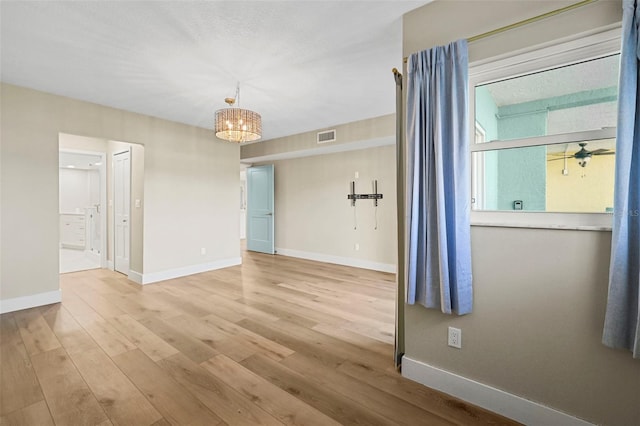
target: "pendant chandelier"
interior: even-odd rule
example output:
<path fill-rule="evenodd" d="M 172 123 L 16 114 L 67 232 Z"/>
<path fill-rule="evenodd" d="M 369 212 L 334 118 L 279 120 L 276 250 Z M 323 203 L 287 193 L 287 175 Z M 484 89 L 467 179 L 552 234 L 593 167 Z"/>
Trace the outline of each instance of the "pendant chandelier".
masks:
<path fill-rule="evenodd" d="M 215 112 L 215 133 L 218 138 L 236 143 L 241 143 L 259 140 L 262 136 L 261 115 L 250 110 L 240 108 L 239 95 L 240 97 L 240 87 L 238 82 L 236 89 L 235 97 L 231 98 L 225 98 L 225 102 L 230 106 Z M 237 102 L 238 107 L 232 107 Z"/>

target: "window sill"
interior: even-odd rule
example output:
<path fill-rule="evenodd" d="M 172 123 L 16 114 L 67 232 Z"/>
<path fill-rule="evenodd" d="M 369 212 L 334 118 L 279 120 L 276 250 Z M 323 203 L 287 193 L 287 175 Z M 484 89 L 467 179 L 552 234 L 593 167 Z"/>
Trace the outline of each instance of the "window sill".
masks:
<path fill-rule="evenodd" d="M 471 226 L 541 229 L 570 230 L 599 231 L 611 231 L 612 227 L 612 214 L 602 213 L 563 213 L 512 211 L 473 211 L 471 214 Z"/>

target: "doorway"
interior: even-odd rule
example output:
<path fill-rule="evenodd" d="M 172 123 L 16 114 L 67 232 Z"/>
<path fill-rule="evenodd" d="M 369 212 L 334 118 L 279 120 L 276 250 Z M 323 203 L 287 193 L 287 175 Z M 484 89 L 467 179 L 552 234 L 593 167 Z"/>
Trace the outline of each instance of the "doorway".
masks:
<path fill-rule="evenodd" d="M 106 225 L 103 210 L 106 193 L 105 162 L 105 154 L 100 152 L 69 150 L 61 150 L 59 152 L 59 227 L 60 273 L 65 273 L 104 267 L 106 263 L 106 241 L 104 237 Z"/>
<path fill-rule="evenodd" d="M 59 133 L 59 151 L 66 152 L 101 156 L 100 175 L 101 199 L 98 206 L 88 218 L 102 224 L 93 235 L 88 233 L 85 237 L 85 242 L 91 255 L 91 246 L 99 247 L 100 267 L 115 270 L 115 225 L 114 204 L 115 200 L 114 187 L 115 154 L 128 153 L 128 161 L 124 160 L 122 166 L 127 175 L 121 178 L 127 183 L 126 192 L 119 195 L 118 201 L 126 201 L 124 216 L 127 221 L 124 231 L 120 233 L 120 241 L 124 241 L 118 261 L 118 270 L 128 275 L 129 278 L 137 282 L 141 282 L 143 270 L 143 232 L 144 210 L 144 145 L 96 137 Z M 96 228 L 87 224 L 84 228 L 88 231 Z M 72 254 L 79 254 L 77 249 Z M 75 214 L 75 206 L 71 210 Z M 119 220 L 122 224 L 122 214 Z"/>
<path fill-rule="evenodd" d="M 275 254 L 274 237 L 274 165 L 263 165 L 248 168 L 246 171 L 247 175 L 247 248 L 248 250 L 271 254 Z"/>

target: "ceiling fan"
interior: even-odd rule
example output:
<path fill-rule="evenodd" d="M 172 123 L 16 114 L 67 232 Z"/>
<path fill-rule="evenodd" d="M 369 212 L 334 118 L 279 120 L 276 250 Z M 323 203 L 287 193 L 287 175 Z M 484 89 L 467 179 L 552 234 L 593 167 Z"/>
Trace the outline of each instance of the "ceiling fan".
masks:
<path fill-rule="evenodd" d="M 581 167 L 585 167 L 594 155 L 615 155 L 615 151 L 608 149 L 598 149 L 590 151 L 585 148 L 587 144 L 586 142 L 577 144 L 582 148 L 574 154 L 569 154 L 565 153 L 555 155 L 562 155 L 562 158 L 554 158 L 547 161 L 564 160 L 568 157 L 572 157 L 576 159 L 578 163 Z"/>

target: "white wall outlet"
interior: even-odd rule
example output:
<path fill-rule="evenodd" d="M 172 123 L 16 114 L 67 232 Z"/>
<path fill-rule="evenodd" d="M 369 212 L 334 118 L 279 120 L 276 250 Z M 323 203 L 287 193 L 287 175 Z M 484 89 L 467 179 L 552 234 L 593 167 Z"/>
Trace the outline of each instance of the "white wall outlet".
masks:
<path fill-rule="evenodd" d="M 461 349 L 461 329 L 456 328 L 452 327 L 448 327 L 448 345 L 456 348 Z"/>
<path fill-rule="evenodd" d="M 354 178 L 357 179 L 359 178 L 359 173 L 357 170 L 354 174 Z"/>
<path fill-rule="evenodd" d="M 141 201 L 140 199 L 136 199 L 134 202 L 135 208 L 141 208 Z"/>
<path fill-rule="evenodd" d="M 360 248 L 359 243 L 355 243 L 354 245 L 354 249 L 355 251 L 359 251 Z"/>
<path fill-rule="evenodd" d="M 201 248 L 201 255 L 206 255 L 206 248 L 202 247 L 204 248 Z"/>

